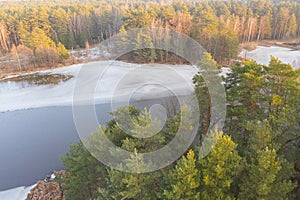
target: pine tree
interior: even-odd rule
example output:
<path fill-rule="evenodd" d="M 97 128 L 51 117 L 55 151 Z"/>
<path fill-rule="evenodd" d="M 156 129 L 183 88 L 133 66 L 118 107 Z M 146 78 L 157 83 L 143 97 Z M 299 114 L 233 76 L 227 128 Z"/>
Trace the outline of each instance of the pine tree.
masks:
<path fill-rule="evenodd" d="M 154 44 L 153 43 L 152 38 L 149 34 L 151 33 L 146 33 L 143 31 L 142 31 L 138 33 L 135 41 L 135 48 L 138 49 L 135 53 L 137 57 L 138 58 L 136 58 L 138 62 L 149 62 L 154 63 L 157 57 L 156 52 L 154 48 Z"/>
<path fill-rule="evenodd" d="M 244 178 L 244 182 L 241 186 L 241 191 L 240 196 L 239 194 L 240 199 L 255 199 L 259 200 L 268 199 L 280 199 L 280 197 L 271 195 L 273 191 L 271 186 L 275 183 L 276 177 L 281 168 L 280 164 L 276 158 L 276 152 L 273 148 L 272 150 L 267 147 L 266 148 L 257 152 L 257 157 L 255 163 L 250 164 L 247 166 L 248 172 L 248 176 Z M 283 198 L 284 196 L 287 194 L 283 194 Z"/>
<path fill-rule="evenodd" d="M 240 185 L 240 190 L 239 199 L 256 199 L 260 200 L 267 199 L 285 199 L 288 192 L 290 192 L 294 187 L 289 178 L 292 168 L 286 161 L 277 154 L 278 145 L 275 141 L 276 135 L 271 129 L 268 121 L 263 121 L 265 122 L 249 123 L 246 128 L 250 131 L 250 137 L 251 145 L 249 146 L 249 150 L 246 154 L 246 161 L 247 161 L 242 182 Z"/>
<path fill-rule="evenodd" d="M 179 200 L 184 199 L 189 200 L 200 199 L 200 194 L 199 190 L 200 184 L 200 174 L 198 168 L 197 170 L 195 154 L 193 150 L 190 150 L 187 155 L 188 156 L 183 156 L 178 162 L 175 167 L 175 168 L 167 177 L 169 185 L 169 190 L 165 190 L 164 193 L 166 199 L 175 200 Z"/>
<path fill-rule="evenodd" d="M 297 31 L 298 27 L 296 15 L 294 14 L 292 14 L 289 20 L 288 27 L 287 36 L 290 37 L 296 37 L 297 35 Z"/>
<path fill-rule="evenodd" d="M 199 105 L 200 115 L 200 119 L 199 130 L 201 135 L 206 134 L 207 134 L 210 126 L 211 120 L 211 97 L 208 88 L 204 79 L 203 76 L 202 72 L 199 72 L 193 79 L 193 81 L 195 85 L 195 91 Z M 216 61 L 212 58 L 211 54 L 207 53 L 204 53 L 203 57 L 198 65 L 200 69 L 200 70 L 211 69 L 211 70 L 219 68 L 219 66 Z"/>
<path fill-rule="evenodd" d="M 266 78 L 267 80 L 265 84 L 264 91 L 267 97 L 268 105 L 268 118 L 271 124 L 274 125 L 274 128 L 280 128 L 287 131 L 296 131 L 294 130 L 288 130 L 294 127 L 296 128 L 294 123 L 300 119 L 297 114 L 297 109 L 299 105 L 300 91 L 300 85 L 299 81 L 300 74 L 300 70 L 294 70 L 291 65 L 285 64 L 280 61 L 275 57 L 271 57 L 271 60 L 269 66 L 265 66 L 264 68 L 266 72 Z M 292 125 L 292 127 L 287 125 Z"/>
<path fill-rule="evenodd" d="M 290 65 L 284 64 L 274 57 L 271 57 L 270 65 L 264 68 L 266 74 L 265 76 L 267 81 L 264 85 L 264 92 L 266 96 L 266 109 L 268 114 L 267 118 L 271 125 L 273 130 L 277 130 L 279 133 L 277 140 L 281 147 L 280 151 L 285 157 L 290 162 L 295 162 L 297 154 L 297 150 L 299 147 L 299 131 L 300 125 L 298 122 L 300 121 L 299 110 L 300 88 L 299 78 L 300 76 L 300 70 L 294 70 Z"/>
<path fill-rule="evenodd" d="M 199 160 L 201 179 L 201 189 L 200 191 L 201 195 L 200 199 L 206 200 L 215 199 L 234 199 L 234 195 L 231 189 L 234 179 L 238 174 L 239 168 L 241 162 L 241 158 L 238 154 L 236 149 L 237 145 L 232 141 L 230 137 L 225 135 L 221 132 L 222 133 L 214 133 L 217 137 L 216 143 L 213 147 L 209 155 L 203 159 Z"/>
<path fill-rule="evenodd" d="M 109 177 L 107 183 L 108 183 L 106 188 L 100 188 L 99 193 L 98 199 L 109 199 L 107 200 L 114 199 L 112 200 L 125 199 L 146 200 L 159 199 L 162 195 L 163 190 L 160 186 L 160 181 L 162 178 L 162 173 L 159 171 L 148 173 L 131 173 L 114 170 L 109 170 Z M 133 156 L 126 160 L 126 166 L 123 167 L 127 168 L 136 172 L 141 171 L 141 168 L 148 168 L 152 165 L 144 162 L 143 155 L 138 153 L 135 148 Z"/>
<path fill-rule="evenodd" d="M 107 172 L 103 165 L 96 159 L 84 148 L 83 143 L 79 143 L 75 145 L 71 145 L 70 149 L 66 156 L 62 158 L 63 163 L 66 168 L 67 172 L 66 176 L 62 178 L 63 182 L 62 185 L 66 195 L 66 200 L 75 200 L 90 199 L 95 198 L 98 192 L 98 188 L 103 188 L 106 183 L 105 179 L 107 176 Z"/>
<path fill-rule="evenodd" d="M 157 180 L 161 179 L 161 175 L 160 171 L 156 171 L 156 172 L 141 174 L 142 173 L 125 173 L 123 179 L 122 177 L 122 182 L 125 186 L 125 188 L 127 188 L 120 192 L 122 199 L 127 199 L 146 200 L 157 199 L 161 196 L 162 190 L 163 189 L 159 187 L 159 183 Z M 138 172 L 142 168 L 150 168 L 151 163 L 145 163 L 143 157 L 143 155 L 137 153 L 137 152 L 136 148 L 134 151 L 134 155 L 128 160 L 126 167 L 130 169 Z"/>
<path fill-rule="evenodd" d="M 246 61 L 243 63 L 243 67 L 237 66 L 232 67 L 232 73 L 227 76 L 226 81 L 226 91 L 228 104 L 227 115 L 227 120 L 225 130 L 232 135 L 234 141 L 240 145 L 238 147 L 241 153 L 246 149 L 249 142 L 249 138 L 247 133 L 245 130 L 246 123 L 250 120 L 257 120 L 264 119 L 265 117 L 264 109 L 258 105 L 263 105 L 264 96 L 261 92 L 265 82 L 265 78 L 262 66 L 253 61 Z"/>
<path fill-rule="evenodd" d="M 32 32 L 28 35 L 26 40 L 24 41 L 25 45 L 33 49 L 34 49 L 40 46 L 45 47 L 49 47 L 54 48 L 56 47 L 55 43 L 50 39 L 42 29 L 38 28 L 34 28 Z"/>
<path fill-rule="evenodd" d="M 124 28 L 127 30 L 137 28 L 145 28 L 150 26 L 151 22 L 151 17 L 148 13 L 148 12 L 143 9 L 142 6 L 139 6 L 139 8 L 129 11 L 125 12 L 124 15 L 123 20 L 124 18 Z"/>
<path fill-rule="evenodd" d="M 119 34 L 117 38 L 114 42 L 115 46 L 115 52 L 118 53 L 124 53 L 128 51 L 128 50 L 133 48 L 131 46 L 132 41 L 130 40 L 132 40 L 128 35 L 127 31 L 125 30 L 124 26 L 121 26 L 120 31 L 119 29 Z"/>
<path fill-rule="evenodd" d="M 57 43 L 60 42 L 65 46 L 70 44 L 67 44 L 68 32 L 68 17 L 69 17 L 64 9 L 60 8 L 59 8 L 55 10 L 54 10 L 49 17 L 51 24 L 54 34 L 53 38 L 55 38 L 55 42 Z"/>
<path fill-rule="evenodd" d="M 59 42 L 57 46 L 57 50 L 59 57 L 60 61 L 64 60 L 69 58 L 70 56 L 69 52 L 67 51 L 63 44 Z"/>

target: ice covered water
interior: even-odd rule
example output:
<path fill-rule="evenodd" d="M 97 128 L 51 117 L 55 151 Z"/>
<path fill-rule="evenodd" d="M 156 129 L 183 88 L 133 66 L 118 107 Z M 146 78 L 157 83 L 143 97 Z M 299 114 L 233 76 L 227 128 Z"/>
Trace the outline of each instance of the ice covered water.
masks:
<path fill-rule="evenodd" d="M 6 163 L 0 166 L 0 191 L 15 187 L 32 185 L 39 180 L 43 180 L 46 174 L 51 174 L 54 170 L 58 170 L 63 167 L 60 159 L 67 151 L 70 144 L 78 142 L 79 138 L 77 134 L 73 119 L 72 110 L 72 98 L 74 86 L 78 72 L 84 64 L 52 69 L 32 74 L 14 77 L 0 83 L 0 155 L 1 163 Z M 124 79 L 120 87 L 116 87 L 122 77 L 126 74 L 132 72 L 137 65 L 117 61 L 112 64 L 106 72 L 101 81 L 102 85 L 98 86 L 95 95 L 97 105 L 95 106 L 99 123 L 104 124 L 112 117 L 107 113 L 111 111 L 110 97 L 115 94 L 118 99 L 116 106 L 126 105 L 126 102 L 122 102 L 121 96 L 139 85 L 144 80 L 141 78 L 143 74 L 152 71 L 157 78 L 169 83 L 170 87 L 183 95 L 191 91 L 183 88 L 177 77 L 170 74 L 168 67 L 173 67 L 187 82 L 192 87 L 192 77 L 197 73 L 193 67 L 184 65 L 180 66 L 162 65 L 147 65 L 139 66 L 142 70 L 134 72 L 135 79 Z M 169 96 L 170 92 L 164 93 L 164 88 L 150 85 L 141 88 L 134 93 L 129 103 L 136 106 L 140 109 L 150 105 L 165 103 L 165 101 L 159 102 L 162 98 Z M 104 61 L 92 63 L 101 67 L 106 67 L 111 61 Z M 92 76 L 87 78 L 87 84 L 91 81 L 95 81 L 94 77 Z"/>
<path fill-rule="evenodd" d="M 0 82 L 0 112 L 50 106 L 72 105 L 73 91 L 77 75 L 79 71 L 84 64 L 77 65 L 59 68 L 51 70 L 42 71 L 37 74 L 29 75 L 21 77 L 14 77 L 9 79 L 5 82 Z M 167 81 L 171 88 L 181 93 L 185 94 L 186 92 L 185 88 L 182 88 L 182 83 L 179 82 L 177 76 L 173 76 L 168 67 L 173 67 L 188 83 L 192 88 L 192 78 L 197 73 L 193 67 L 185 65 L 174 66 L 174 65 L 140 65 L 121 62 L 119 61 L 102 61 L 98 62 L 93 62 L 93 65 L 97 65 L 100 69 L 109 66 L 101 80 L 101 85 L 97 87 L 97 91 L 95 93 L 95 100 L 99 103 L 108 102 L 113 94 L 121 98 L 122 94 L 126 94 L 143 81 L 143 74 L 151 71 L 162 80 Z M 115 89 L 120 80 L 125 75 L 132 72 L 137 66 L 143 70 L 136 71 L 135 74 L 136 80 L 132 80 L 128 81 L 118 90 Z M 156 97 L 151 90 L 150 91 L 143 93 L 143 99 L 151 99 Z M 95 77 L 91 76 L 86 79 L 87 86 L 91 82 L 96 81 Z M 160 93 L 160 97 L 162 97 L 164 93 Z"/>
<path fill-rule="evenodd" d="M 276 46 L 267 47 L 263 46 L 258 46 L 255 50 L 251 51 L 243 50 L 240 55 L 241 57 L 249 59 L 252 59 L 261 64 L 268 65 L 270 60 L 271 55 L 276 57 L 284 63 L 292 65 L 295 69 L 300 67 L 300 51 Z"/>

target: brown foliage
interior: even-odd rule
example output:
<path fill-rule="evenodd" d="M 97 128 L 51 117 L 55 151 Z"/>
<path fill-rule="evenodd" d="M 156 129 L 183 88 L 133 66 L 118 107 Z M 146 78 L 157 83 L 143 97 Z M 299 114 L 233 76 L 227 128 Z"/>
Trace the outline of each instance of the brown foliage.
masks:
<path fill-rule="evenodd" d="M 41 47 L 37 47 L 37 49 L 35 51 L 35 63 L 39 66 L 43 67 L 47 66 L 50 67 L 54 65 L 59 62 L 59 57 L 56 49 L 51 47 L 45 47 L 39 46 Z"/>

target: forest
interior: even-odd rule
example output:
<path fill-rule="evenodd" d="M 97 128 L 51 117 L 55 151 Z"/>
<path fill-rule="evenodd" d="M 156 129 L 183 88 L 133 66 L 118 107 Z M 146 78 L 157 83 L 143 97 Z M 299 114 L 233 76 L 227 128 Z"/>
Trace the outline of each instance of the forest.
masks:
<path fill-rule="evenodd" d="M 222 131 L 213 131 L 209 133 L 209 141 L 216 141 L 208 155 L 203 158 L 201 156 L 201 143 L 207 134 L 211 113 L 210 94 L 207 87 L 203 87 L 204 80 L 201 74 L 194 76 L 195 91 L 200 107 L 198 136 L 193 144 L 185 154 L 174 163 L 162 169 L 149 173 L 132 173 L 116 170 L 101 164 L 86 148 L 85 144 L 90 144 L 89 149 L 96 149 L 101 152 L 112 152 L 103 145 L 100 133 L 104 132 L 107 138 L 115 145 L 136 154 L 127 160 L 126 164 L 122 165 L 122 169 L 138 169 L 153 164 L 144 161 L 142 153 L 154 151 L 161 148 L 172 140 L 180 127 L 186 133 L 193 129 L 188 121 L 182 120 L 181 115 L 194 112 L 183 107 L 169 116 L 168 120 L 161 131 L 153 137 L 144 139 L 133 137 L 122 130 L 115 119 L 123 120 L 127 119 L 126 110 L 129 109 L 131 118 L 135 125 L 139 127 L 147 126 L 151 123 L 149 111 L 145 110 L 140 111 L 133 107 L 121 107 L 111 113 L 114 119 L 99 127 L 99 132 L 92 133 L 85 141 L 71 146 L 67 155 L 62 158 L 63 163 L 66 168 L 66 173 L 57 180 L 61 186 L 67 200 L 95 199 L 100 200 L 116 200 L 123 199 L 130 200 L 175 199 L 203 200 L 220 199 L 279 200 L 299 198 L 300 163 L 300 118 L 299 111 L 300 89 L 299 84 L 300 70 L 294 70 L 289 64 L 284 64 L 273 56 L 268 66 L 263 66 L 253 61 L 244 61 L 243 66 L 237 65 L 232 67 L 232 72 L 225 80 L 227 100 L 227 113 L 225 125 Z M 207 53 L 200 64 L 211 66 L 218 64 Z"/>
<path fill-rule="evenodd" d="M 0 2 L 0 50 L 2 55 L 0 61 L 11 60 L 4 66 L 0 65 L 3 70 L 10 68 L 14 70 L 25 70 L 30 67 L 38 67 L 42 66 L 53 67 L 71 57 L 66 50 L 82 48 L 88 49 L 90 45 L 97 44 L 120 32 L 142 27 L 170 29 L 188 35 L 198 42 L 220 63 L 237 57 L 239 43 L 264 40 L 283 40 L 300 37 L 300 4 L 296 1 L 255 0 L 251 1 L 233 0 L 224 1 L 220 0 L 206 1 L 189 0 L 185 1 L 145 1 L 141 0 L 133 1 L 118 0 L 114 1 L 105 0 L 101 1 L 92 0 L 74 1 L 51 0 L 49 1 L 24 1 L 20 2 L 10 1 Z M 163 62 L 154 58 L 153 62 Z"/>
<path fill-rule="evenodd" d="M 209 129 L 211 114 L 211 96 L 200 73 L 194 77 L 195 93 L 198 99 L 200 110 L 197 136 L 198 140 L 174 163 L 165 168 L 149 173 L 134 174 L 111 169 L 94 158 L 81 142 L 71 145 L 69 151 L 62 159 L 67 172 L 55 180 L 60 184 L 66 200 L 154 200 L 159 199 L 182 200 L 239 199 L 262 200 L 300 199 L 300 70 L 293 69 L 291 65 L 283 63 L 273 56 L 269 65 L 261 65 L 253 61 L 246 60 L 229 66 L 233 72 L 223 79 L 227 98 L 227 115 L 223 131 L 213 131 L 209 133 L 216 142 L 212 147 L 212 151 L 203 159 L 200 154 L 201 142 Z M 201 44 L 208 51 L 198 65 L 215 66 L 220 68 L 238 57 L 240 43 L 266 40 L 288 40 L 300 37 L 300 1 L 258 0 L 247 1 L 239 0 L 210 0 L 204 1 L 190 0 L 182 1 L 156 0 L 120 0 L 112 1 L 106 0 L 98 1 L 94 0 L 72 1 L 53 0 L 45 1 L 0 2 L 0 70 L 24 71 L 30 68 L 52 67 L 69 62 L 71 58 L 70 51 L 77 49 L 87 49 L 119 33 L 123 33 L 136 28 L 159 28 L 173 30 L 189 36 Z M 162 130 L 152 138 L 138 139 L 125 133 L 114 119 L 98 128 L 117 146 L 137 154 L 130 159 L 127 168 L 138 168 L 147 165 L 140 153 L 156 150 L 169 143 L 177 132 L 179 125 L 183 123 L 186 130 L 193 129 L 187 122 L 181 122 L 181 113 L 192 111 L 181 108 L 169 117 Z M 171 63 L 176 64 L 181 62 L 176 56 L 158 50 L 133 52 L 135 54 L 125 56 L 126 61 L 132 62 Z M 150 114 L 146 109 L 141 111 L 130 105 L 130 116 L 136 125 L 143 127 L 150 123 Z M 88 138 L 89 142 L 99 148 L 99 133 L 95 132 Z M 123 116 L 127 107 L 121 107 L 110 114 Z M 147 37 L 134 43 L 145 42 Z"/>

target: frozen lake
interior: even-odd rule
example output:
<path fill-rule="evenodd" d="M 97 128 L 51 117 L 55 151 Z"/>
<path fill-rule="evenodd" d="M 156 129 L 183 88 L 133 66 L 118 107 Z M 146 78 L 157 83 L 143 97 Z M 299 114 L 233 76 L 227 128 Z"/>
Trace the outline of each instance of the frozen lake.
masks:
<path fill-rule="evenodd" d="M 113 107 L 126 105 L 126 94 L 131 93 L 130 105 L 133 105 L 141 109 L 156 104 L 161 104 L 165 103 L 167 97 L 174 95 L 174 92 L 183 96 L 189 94 L 193 91 L 192 77 L 198 72 L 193 67 L 184 65 L 180 66 L 166 65 L 140 65 L 121 62 L 101 61 L 87 64 L 83 64 L 38 72 L 16 77 L 0 81 L 0 157 L 1 161 L 0 170 L 0 191 L 21 186 L 29 186 L 34 184 L 39 180 L 44 179 L 45 175 L 50 174 L 55 170 L 63 169 L 62 163 L 60 157 L 65 155 L 71 143 L 79 142 L 79 139 L 73 119 L 72 107 L 73 93 L 74 87 L 78 74 L 82 67 L 91 66 L 96 66 L 100 68 L 104 68 L 110 65 L 99 82 L 98 86 L 94 92 L 98 122 L 104 124 L 112 117 L 107 113 L 111 111 L 111 97 L 117 103 Z M 96 72 L 92 71 L 85 80 L 84 86 L 97 81 Z M 155 84 L 156 80 L 160 80 L 160 84 Z M 85 100 L 83 95 L 82 100 Z"/>
<path fill-rule="evenodd" d="M 68 149 L 70 144 L 80 142 L 73 119 L 72 106 L 54 106 L 8 112 L 4 113 L 0 113 L 0 157 L 1 161 L 0 170 L 0 191 L 16 187 L 33 185 L 39 180 L 43 180 L 46 175 L 50 174 L 55 170 L 59 170 L 63 168 L 60 157 L 65 155 Z M 110 103 L 103 103 L 96 106 L 97 115 L 99 123 L 104 124 L 112 117 L 107 113 L 111 111 Z M 164 103 L 165 99 L 158 99 L 154 100 L 150 100 L 134 102 L 131 104 L 140 109 L 155 104 Z M 126 103 L 119 103 L 120 107 Z"/>
<path fill-rule="evenodd" d="M 300 66 L 300 51 L 276 46 L 267 47 L 265 46 L 258 46 L 255 50 L 251 51 L 248 51 L 244 49 L 240 54 L 241 57 L 254 60 L 261 64 L 268 65 L 270 60 L 271 55 L 276 57 L 280 59 L 283 63 L 290 64 L 295 68 L 299 68 Z"/>
<path fill-rule="evenodd" d="M 126 96 L 134 90 L 134 99 L 140 100 L 162 97 L 169 95 L 163 92 L 168 90 L 182 94 L 189 94 L 193 89 L 192 77 L 197 73 L 196 69 L 191 66 L 185 65 L 172 65 L 146 64 L 142 65 L 126 63 L 117 61 L 102 61 L 85 64 L 82 64 L 43 71 L 37 73 L 42 76 L 56 75 L 73 76 L 70 80 L 56 84 L 41 84 L 35 85 L 33 84 L 28 87 L 28 83 L 20 82 L 16 83 L 12 81 L 0 82 L 0 112 L 49 106 L 71 105 L 73 100 L 73 94 L 74 86 L 79 72 L 83 67 L 87 68 L 97 66 L 88 75 L 82 84 L 88 85 L 98 81 L 98 86 L 94 92 L 95 102 L 100 103 L 109 102 L 112 97 L 122 102 L 124 96 Z M 100 81 L 97 75 L 97 69 L 101 69 L 106 69 Z M 159 82 L 159 84 L 154 83 Z"/>
<path fill-rule="evenodd" d="M 74 123 L 72 110 L 73 92 L 77 77 L 81 69 L 87 65 L 96 66 L 100 69 L 107 68 L 100 81 L 97 78 L 96 73 L 91 72 L 83 84 L 87 86 L 93 82 L 98 81 L 98 85 L 94 92 L 98 120 L 102 125 L 112 117 L 108 114 L 111 110 L 111 98 L 120 106 L 126 105 L 126 96 L 133 91 L 131 95 L 131 104 L 141 109 L 146 106 L 164 102 L 168 96 L 176 94 L 187 95 L 193 91 L 192 77 L 198 72 L 193 67 L 185 65 L 180 66 L 151 64 L 143 65 L 133 64 L 116 61 L 102 61 L 85 64 L 81 64 L 28 74 L 23 77 L 13 77 L 9 79 L 0 81 L 0 157 L 1 161 L 0 170 L 0 191 L 25 185 L 29 186 L 44 178 L 48 174 L 63 168 L 60 157 L 65 155 L 71 143 L 79 142 Z M 296 67 L 300 66 L 300 52 L 280 47 L 265 47 L 259 46 L 255 51 L 243 51 L 240 56 L 253 59 L 262 64 L 268 64 L 271 55 L 278 57 L 279 59 Z M 231 70 L 223 69 L 222 75 Z M 160 80 L 160 84 L 155 84 L 156 80 Z M 81 100 L 84 102 L 84 95 Z"/>

